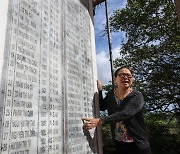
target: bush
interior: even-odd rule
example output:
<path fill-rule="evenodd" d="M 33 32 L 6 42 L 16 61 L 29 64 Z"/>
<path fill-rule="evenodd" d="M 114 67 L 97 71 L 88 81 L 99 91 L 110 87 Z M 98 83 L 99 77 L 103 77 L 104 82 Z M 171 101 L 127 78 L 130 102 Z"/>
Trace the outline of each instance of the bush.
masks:
<path fill-rule="evenodd" d="M 169 125 L 165 124 L 161 122 L 152 122 L 147 124 L 149 135 L 149 140 L 151 145 L 152 153 L 155 154 L 178 154 L 180 151 L 180 135 L 177 127 L 177 131 L 176 134 L 171 134 L 170 132 Z"/>

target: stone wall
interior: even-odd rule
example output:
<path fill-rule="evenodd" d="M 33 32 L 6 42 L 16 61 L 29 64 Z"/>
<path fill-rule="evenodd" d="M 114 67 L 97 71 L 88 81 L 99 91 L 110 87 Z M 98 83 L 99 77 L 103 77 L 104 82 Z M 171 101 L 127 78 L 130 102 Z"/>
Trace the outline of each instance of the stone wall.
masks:
<path fill-rule="evenodd" d="M 1 149 L 0 154 L 67 154 L 83 154 L 98 153 L 97 148 L 97 144 L 96 133 L 93 131 L 85 137 L 82 128 L 81 117 L 92 117 L 94 113 L 93 106 L 93 100 L 96 89 L 95 85 L 96 73 L 94 35 L 92 19 L 92 5 L 90 0 L 5 0 L 1 0 L 0 9 L 6 10 L 0 14 L 3 18 L 1 23 L 5 28 L 1 30 L 2 39 L 0 50 L 1 57 L 0 66 L 0 76 L 1 80 L 0 85 L 0 120 Z"/>

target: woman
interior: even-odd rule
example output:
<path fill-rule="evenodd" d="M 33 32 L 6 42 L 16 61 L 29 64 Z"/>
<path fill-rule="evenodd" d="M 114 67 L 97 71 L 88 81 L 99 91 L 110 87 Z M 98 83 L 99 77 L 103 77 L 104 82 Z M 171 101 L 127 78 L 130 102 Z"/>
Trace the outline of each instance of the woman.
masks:
<path fill-rule="evenodd" d="M 117 69 L 115 73 L 114 84 L 116 85 L 114 89 L 110 90 L 104 99 L 102 95 L 102 86 L 99 80 L 97 83 L 99 93 L 100 111 L 108 110 L 108 115 L 110 116 L 99 118 L 83 118 L 84 122 L 85 120 L 84 128 L 88 130 L 97 126 L 101 124 L 105 124 L 107 123 L 111 124 L 111 130 L 113 139 L 115 142 L 116 150 L 118 154 L 150 154 L 151 152 L 144 120 L 143 113 L 144 100 L 142 94 L 138 91 L 131 88 L 133 80 L 131 72 L 127 67 L 122 67 Z"/>

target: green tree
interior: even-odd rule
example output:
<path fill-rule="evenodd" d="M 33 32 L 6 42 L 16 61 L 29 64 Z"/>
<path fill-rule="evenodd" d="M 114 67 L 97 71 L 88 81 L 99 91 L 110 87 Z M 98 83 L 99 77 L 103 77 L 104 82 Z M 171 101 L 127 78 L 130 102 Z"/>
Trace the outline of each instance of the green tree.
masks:
<path fill-rule="evenodd" d="M 157 114 L 153 113 L 149 113 L 147 114 L 146 115 L 146 119 L 149 135 L 149 139 L 153 153 L 154 154 L 162 154 L 160 153 L 167 154 L 175 154 L 180 152 L 180 132 L 178 128 L 179 127 L 176 127 L 177 124 L 175 120 L 172 120 L 171 123 L 168 122 L 171 117 L 171 114 L 167 114 L 162 113 Z"/>
<path fill-rule="evenodd" d="M 126 39 L 122 43 L 121 54 L 123 55 L 122 58 L 116 59 L 114 63 L 115 67 L 118 67 L 122 65 L 127 64 L 133 67 L 136 87 L 142 92 L 145 98 L 146 104 L 146 108 L 150 111 L 156 112 L 173 113 L 173 116 L 179 116 L 180 112 L 180 85 L 179 81 L 180 55 L 180 27 L 178 23 L 177 15 L 174 4 L 171 0 L 127 0 L 127 4 L 126 7 L 120 10 L 116 10 L 110 18 L 111 31 L 117 32 L 121 30 L 126 33 Z"/>

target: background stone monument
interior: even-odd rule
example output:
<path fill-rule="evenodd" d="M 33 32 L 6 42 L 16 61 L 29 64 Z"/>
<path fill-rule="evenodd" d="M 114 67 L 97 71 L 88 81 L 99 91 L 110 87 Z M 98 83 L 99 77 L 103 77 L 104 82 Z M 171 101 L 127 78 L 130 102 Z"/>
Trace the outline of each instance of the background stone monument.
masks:
<path fill-rule="evenodd" d="M 84 136 L 82 129 L 82 117 L 93 117 L 93 101 L 96 88 L 96 67 L 95 56 L 94 31 L 92 17 L 93 8 L 91 0 L 1 0 L 0 7 L 0 32 L 1 36 L 0 41 L 0 131 L 0 141 L 1 149 L 0 154 L 85 154 L 98 153 L 97 146 L 96 133 L 92 131 L 90 135 Z"/>

